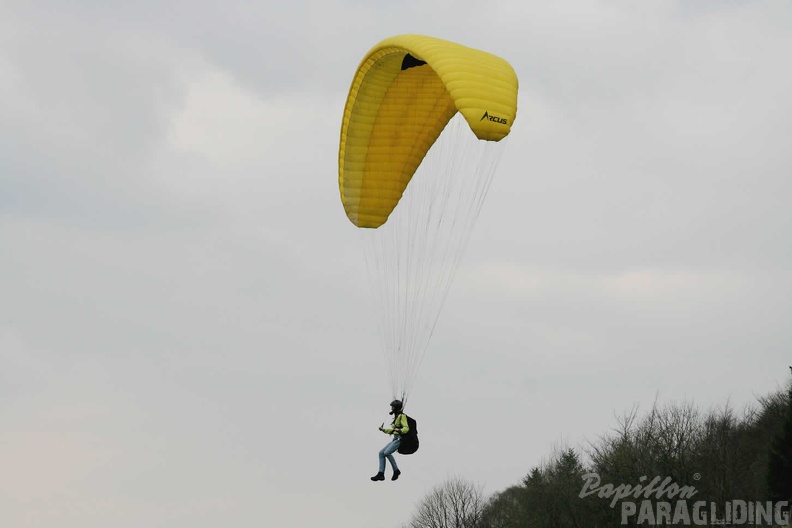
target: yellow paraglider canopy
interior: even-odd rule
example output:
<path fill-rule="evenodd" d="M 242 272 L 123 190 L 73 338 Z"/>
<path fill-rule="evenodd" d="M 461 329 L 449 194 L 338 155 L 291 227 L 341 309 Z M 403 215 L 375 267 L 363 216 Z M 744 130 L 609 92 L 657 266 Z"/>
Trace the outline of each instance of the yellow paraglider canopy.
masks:
<path fill-rule="evenodd" d="M 349 92 L 342 123 L 339 153 L 339 188 L 345 212 L 354 225 L 364 228 L 376 228 L 385 223 L 400 199 L 417 168 L 448 122 L 457 112 L 461 113 L 475 136 L 482 140 L 497 141 L 508 135 L 516 114 L 518 84 L 516 74 L 508 62 L 492 54 L 440 39 L 418 35 L 401 35 L 384 40 L 370 50 L 358 67 Z"/>

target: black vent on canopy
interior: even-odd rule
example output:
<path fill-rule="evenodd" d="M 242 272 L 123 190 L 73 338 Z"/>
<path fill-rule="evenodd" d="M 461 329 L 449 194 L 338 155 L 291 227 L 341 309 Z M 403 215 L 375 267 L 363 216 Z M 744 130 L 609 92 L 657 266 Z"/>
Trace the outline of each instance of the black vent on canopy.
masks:
<path fill-rule="evenodd" d="M 426 62 L 416 58 L 411 55 L 412 54 L 407 53 L 404 57 L 403 62 L 402 60 L 401 70 L 405 70 L 414 67 L 420 66 L 426 64 Z"/>

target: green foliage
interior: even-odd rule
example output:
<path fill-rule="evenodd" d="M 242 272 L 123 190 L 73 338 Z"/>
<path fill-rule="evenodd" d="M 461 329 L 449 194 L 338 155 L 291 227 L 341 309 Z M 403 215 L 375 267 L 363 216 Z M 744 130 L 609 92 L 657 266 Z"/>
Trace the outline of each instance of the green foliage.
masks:
<path fill-rule="evenodd" d="M 514 486 L 494 496 L 484 509 L 481 522 L 478 528 L 517 528 L 550 527 L 559 528 L 592 526 L 591 522 L 594 511 L 591 500 L 579 498 L 583 475 L 586 471 L 577 452 L 570 448 L 556 453 L 548 462 L 539 467 L 534 467 L 523 480 L 522 486 Z"/>
<path fill-rule="evenodd" d="M 526 487 L 520 486 L 513 486 L 494 495 L 485 506 L 479 528 L 522 528 L 530 526 L 528 519 L 531 513 L 531 497 Z"/>
<path fill-rule="evenodd" d="M 790 384 L 786 405 L 786 411 L 782 428 L 773 439 L 768 458 L 768 469 L 767 480 L 769 495 L 776 501 L 792 501 L 792 384 Z"/>
<path fill-rule="evenodd" d="M 695 491 L 695 500 L 720 504 L 737 499 L 747 501 L 792 501 L 792 383 L 788 394 L 781 392 L 759 398 L 758 405 L 738 413 L 728 404 L 704 413 L 689 402 L 660 405 L 656 402 L 648 412 L 640 415 L 636 407 L 617 419 L 617 425 L 611 432 L 590 443 L 584 453 L 568 448 L 557 450 L 546 461 L 531 469 L 520 484 L 505 489 L 484 500 L 472 484 L 457 480 L 433 491 L 422 504 L 413 520 L 412 527 L 517 528 L 577 528 L 622 525 L 620 504 L 613 504 L 606 492 L 582 494 L 584 482 L 595 472 L 598 476 L 598 487 L 647 484 L 657 476 Z M 460 502 L 473 509 L 462 518 L 437 513 L 459 511 Z M 658 501 L 657 497 L 649 496 L 649 500 Z M 627 522 L 635 525 L 634 517 Z"/>

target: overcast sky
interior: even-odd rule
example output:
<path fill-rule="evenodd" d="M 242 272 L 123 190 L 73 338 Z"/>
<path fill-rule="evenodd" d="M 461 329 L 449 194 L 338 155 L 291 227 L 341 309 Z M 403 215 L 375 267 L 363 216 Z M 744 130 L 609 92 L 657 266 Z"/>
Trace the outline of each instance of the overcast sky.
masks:
<path fill-rule="evenodd" d="M 450 475 L 474 480 L 489 494 L 516 483 L 559 444 L 581 447 L 609 430 L 632 405 L 691 400 L 704 409 L 729 402 L 738 410 L 786 384 L 792 346 L 792 91 L 792 8 L 787 1 L 405 1 L 393 3 L 350 1 L 235 2 L 185 1 L 92 2 L 0 2 L 0 516 L 3 526 L 53 528 L 270 526 L 395 527 L 408 520 L 418 500 Z M 346 93 L 358 62 L 380 40 L 403 32 L 432 35 L 496 53 L 511 62 L 520 80 L 518 118 L 412 393 L 410 412 L 419 419 L 422 447 L 414 457 L 401 457 L 402 480 L 372 483 L 391 396 L 365 272 L 361 237 L 343 213 L 337 186 L 338 133 Z"/>

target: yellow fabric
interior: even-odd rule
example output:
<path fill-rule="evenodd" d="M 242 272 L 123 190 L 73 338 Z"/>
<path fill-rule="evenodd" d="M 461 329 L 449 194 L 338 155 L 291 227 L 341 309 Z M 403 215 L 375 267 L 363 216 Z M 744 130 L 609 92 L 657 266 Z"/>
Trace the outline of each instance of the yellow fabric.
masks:
<path fill-rule="evenodd" d="M 392 427 L 383 429 L 384 434 L 393 434 L 399 426 L 400 430 L 395 433 L 396 434 L 405 435 L 410 429 L 405 414 L 399 414 L 393 422 Z"/>
<path fill-rule="evenodd" d="M 358 227 L 375 228 L 383 225 L 397 204 L 410 180 L 426 154 L 451 118 L 458 112 L 462 114 L 475 135 L 481 140 L 498 141 L 508 134 L 516 116 L 518 81 L 513 69 L 506 61 L 494 55 L 440 39 L 418 35 L 401 35 L 384 40 L 372 49 L 362 61 L 352 82 L 343 116 L 339 153 L 339 185 L 342 202 L 348 217 Z M 408 60 L 403 70 L 403 62 L 408 54 L 423 63 Z"/>

